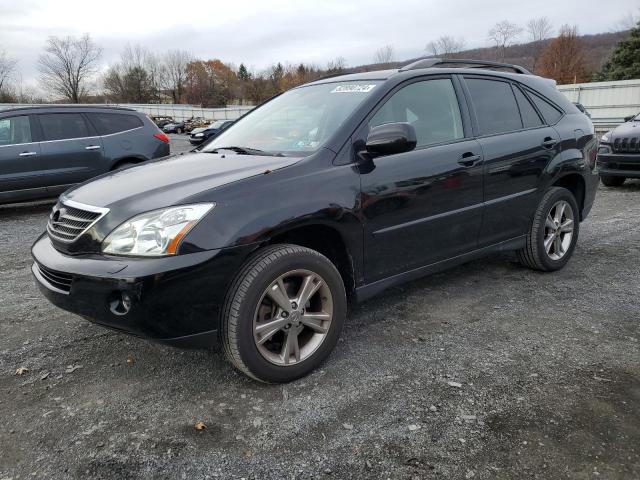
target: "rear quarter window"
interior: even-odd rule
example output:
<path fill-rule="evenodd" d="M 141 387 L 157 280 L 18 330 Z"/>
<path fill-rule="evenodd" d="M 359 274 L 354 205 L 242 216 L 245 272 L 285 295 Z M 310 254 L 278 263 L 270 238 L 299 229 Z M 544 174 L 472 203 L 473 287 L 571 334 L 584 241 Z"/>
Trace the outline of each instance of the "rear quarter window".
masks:
<path fill-rule="evenodd" d="M 42 128 L 45 141 L 85 138 L 90 136 L 88 127 L 80 113 L 54 113 L 50 114 L 43 114 L 37 115 Z"/>
<path fill-rule="evenodd" d="M 562 117 L 563 113 L 549 102 L 533 92 L 527 91 L 530 97 L 544 118 L 547 124 L 554 125 Z"/>
<path fill-rule="evenodd" d="M 106 135 L 113 134 L 130 130 L 137 128 L 142 127 L 143 123 L 141 119 L 134 115 L 114 113 L 87 113 L 87 115 L 98 132 L 99 135 Z"/>

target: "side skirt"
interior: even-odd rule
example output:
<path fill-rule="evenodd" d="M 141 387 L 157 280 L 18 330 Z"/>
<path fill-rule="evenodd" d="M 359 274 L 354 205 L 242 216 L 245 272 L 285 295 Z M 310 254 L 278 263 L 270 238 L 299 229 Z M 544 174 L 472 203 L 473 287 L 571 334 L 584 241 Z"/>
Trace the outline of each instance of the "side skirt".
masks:
<path fill-rule="evenodd" d="M 464 263 L 484 257 L 490 254 L 498 252 L 516 250 L 524 247 L 526 243 L 526 237 L 525 235 L 479 249 L 454 257 L 385 278 L 369 284 L 356 288 L 356 300 L 358 303 L 366 300 L 391 287 L 395 286 L 438 272 L 445 270 Z"/>

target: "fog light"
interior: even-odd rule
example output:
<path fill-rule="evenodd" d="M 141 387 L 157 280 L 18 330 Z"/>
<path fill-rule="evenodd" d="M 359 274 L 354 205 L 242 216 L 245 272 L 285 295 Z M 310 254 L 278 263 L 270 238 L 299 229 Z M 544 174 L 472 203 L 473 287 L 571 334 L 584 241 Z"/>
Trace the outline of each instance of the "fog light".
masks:
<path fill-rule="evenodd" d="M 130 296 L 127 292 L 114 292 L 111 296 L 109 303 L 108 301 L 110 310 L 114 315 L 121 316 L 126 315 L 130 311 L 132 304 L 132 300 Z"/>

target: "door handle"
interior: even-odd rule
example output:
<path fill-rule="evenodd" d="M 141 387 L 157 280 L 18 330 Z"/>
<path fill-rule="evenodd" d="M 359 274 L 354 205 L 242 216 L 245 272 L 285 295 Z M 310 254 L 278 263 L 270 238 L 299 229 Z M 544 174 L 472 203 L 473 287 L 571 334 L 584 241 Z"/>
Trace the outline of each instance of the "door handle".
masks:
<path fill-rule="evenodd" d="M 23 152 L 18 155 L 21 157 L 26 157 L 33 156 L 37 155 L 37 152 Z"/>
<path fill-rule="evenodd" d="M 85 147 L 86 150 L 94 150 L 102 148 L 98 145 L 93 145 Z"/>
<path fill-rule="evenodd" d="M 558 142 L 558 141 L 547 136 L 541 144 L 543 148 L 549 149 L 555 146 Z"/>
<path fill-rule="evenodd" d="M 471 152 L 466 152 L 468 153 L 463 154 L 459 160 L 458 159 L 458 164 L 459 164 L 466 167 L 470 167 L 475 165 L 481 159 L 480 155 L 476 155 Z"/>

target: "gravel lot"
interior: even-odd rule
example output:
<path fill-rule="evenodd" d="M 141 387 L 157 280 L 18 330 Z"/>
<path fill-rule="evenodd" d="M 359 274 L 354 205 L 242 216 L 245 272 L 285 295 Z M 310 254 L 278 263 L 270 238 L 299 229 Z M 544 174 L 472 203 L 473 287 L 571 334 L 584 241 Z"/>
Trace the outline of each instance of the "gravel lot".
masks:
<path fill-rule="evenodd" d="M 559 478 L 640 479 L 640 307 L 640 181 L 617 189 L 601 188 L 591 217 L 582 226 L 577 252 L 565 270 L 541 275 L 518 266 L 513 255 L 498 255 L 391 290 L 352 311 L 335 352 L 320 371 L 286 386 L 263 386 L 232 370 L 219 351 L 181 351 L 105 330 L 51 306 L 39 294 L 30 273 L 30 245 L 43 230 L 50 203 L 0 208 L 1 274 L 0 311 L 0 479 L 19 478 L 186 478 L 341 478 L 554 479 Z M 174 142 L 174 150 L 186 149 L 184 137 Z M 193 428 L 199 420 L 206 424 L 204 431 Z M 14 374 L 20 366 L 29 370 L 21 376 Z"/>

